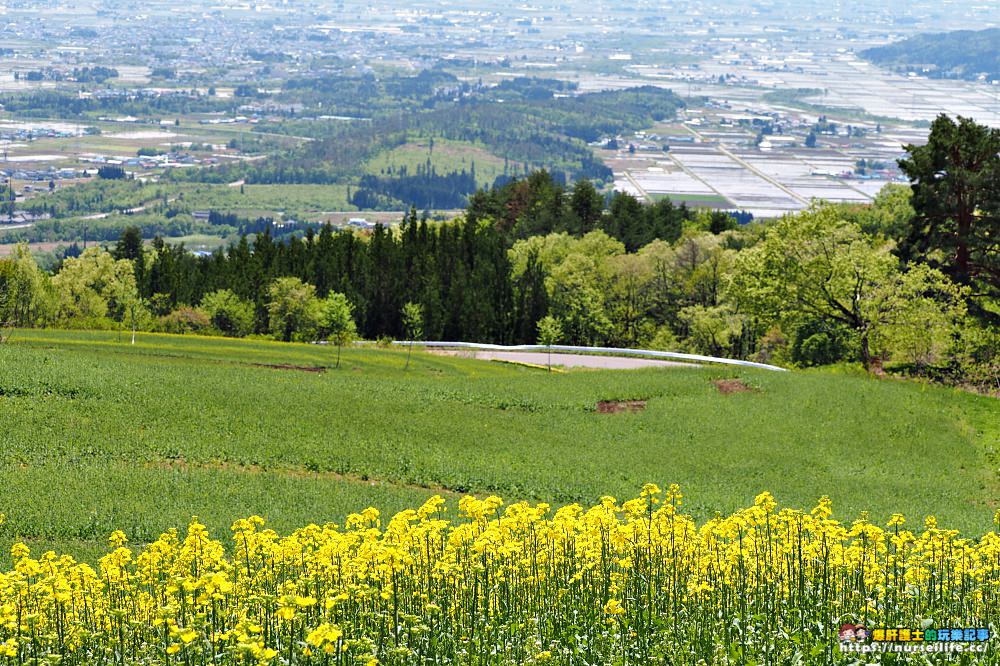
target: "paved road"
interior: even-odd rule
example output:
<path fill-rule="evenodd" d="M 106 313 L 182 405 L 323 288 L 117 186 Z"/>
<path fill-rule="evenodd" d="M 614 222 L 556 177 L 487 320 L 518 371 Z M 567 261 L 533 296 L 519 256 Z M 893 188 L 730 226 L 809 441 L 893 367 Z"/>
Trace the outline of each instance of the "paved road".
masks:
<path fill-rule="evenodd" d="M 697 364 L 662 360 L 624 357 L 552 353 L 551 358 L 553 366 L 594 368 L 603 369 L 634 369 L 652 367 L 699 367 Z M 427 350 L 435 354 L 473 358 L 480 360 L 494 360 L 511 361 L 543 365 L 548 364 L 548 355 L 543 352 L 506 352 L 455 350 Z"/>

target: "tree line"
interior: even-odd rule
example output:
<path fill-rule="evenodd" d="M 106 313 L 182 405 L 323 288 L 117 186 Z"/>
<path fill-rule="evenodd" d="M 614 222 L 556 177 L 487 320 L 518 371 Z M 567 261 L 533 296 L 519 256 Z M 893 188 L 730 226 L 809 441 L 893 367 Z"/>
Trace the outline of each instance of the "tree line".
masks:
<path fill-rule="evenodd" d="M 49 277 L 37 268 L 25 250 L 0 263 L 0 318 L 15 325 L 131 325 L 163 330 L 267 335 L 286 340 L 308 340 L 324 334 L 323 303 L 330 298 L 347 301 L 357 333 L 368 339 L 406 337 L 418 312 L 421 333 L 428 338 L 503 343 L 534 343 L 542 337 L 578 344 L 661 348 L 803 366 L 850 361 L 877 372 L 889 367 L 998 390 L 1000 378 L 1000 132 L 964 119 L 935 121 L 927 146 L 910 146 L 901 166 L 913 184 L 887 187 L 871 205 L 821 204 L 772 222 L 737 225 L 733 215 L 675 207 L 667 200 L 645 205 L 623 192 L 605 199 L 585 180 L 566 188 L 543 172 L 473 195 L 463 217 L 449 223 L 432 223 L 411 211 L 398 226 L 376 226 L 372 233 L 337 232 L 328 226 L 276 241 L 268 227 L 204 258 L 158 239 L 145 247 L 139 229 L 129 229 L 114 247 L 87 250 Z M 275 311 L 302 314 L 276 318 Z"/>

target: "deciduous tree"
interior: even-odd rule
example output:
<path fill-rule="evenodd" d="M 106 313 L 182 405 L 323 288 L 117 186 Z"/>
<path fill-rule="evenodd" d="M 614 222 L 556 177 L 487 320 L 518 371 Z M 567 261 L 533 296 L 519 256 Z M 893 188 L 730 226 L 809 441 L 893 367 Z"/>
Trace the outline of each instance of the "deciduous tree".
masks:
<path fill-rule="evenodd" d="M 922 316 L 953 327 L 962 310 L 962 292 L 939 271 L 928 268 L 903 272 L 890 242 L 865 236 L 859 227 L 840 218 L 835 207 L 818 207 L 799 215 L 784 218 L 768 229 L 763 242 L 740 253 L 729 282 L 729 293 L 746 312 L 759 318 L 764 324 L 779 323 L 787 330 L 793 330 L 807 321 L 820 321 L 843 325 L 853 333 L 861 362 L 869 369 L 892 350 L 892 340 L 899 340 L 899 331 L 914 324 L 914 317 Z"/>
<path fill-rule="evenodd" d="M 357 330 L 353 315 L 353 306 L 344 294 L 332 291 L 322 303 L 321 330 L 326 339 L 337 345 L 337 360 L 336 367 L 340 368 L 341 352 L 342 347 L 351 343 L 357 337 Z"/>
<path fill-rule="evenodd" d="M 267 307 L 269 316 L 269 324 L 272 334 L 285 341 L 312 339 L 315 335 L 320 317 L 320 310 L 314 287 L 294 277 L 285 277 L 274 280 L 268 291 L 269 299 Z"/>

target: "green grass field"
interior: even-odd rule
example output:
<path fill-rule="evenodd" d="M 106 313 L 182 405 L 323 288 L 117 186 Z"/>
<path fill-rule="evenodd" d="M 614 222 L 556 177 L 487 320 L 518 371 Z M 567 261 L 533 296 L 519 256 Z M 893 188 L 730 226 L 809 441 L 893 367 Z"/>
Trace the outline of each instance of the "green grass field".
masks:
<path fill-rule="evenodd" d="M 183 243 L 187 249 L 194 251 L 214 251 L 219 248 L 225 248 L 231 243 L 238 243 L 238 236 L 227 238 L 205 234 L 192 234 L 187 236 L 171 237 L 163 239 L 170 244 L 178 244 Z M 2 246 L 0 246 L 0 253 L 2 253 Z"/>
<path fill-rule="evenodd" d="M 233 519 L 258 512 L 279 532 L 311 522 L 336 521 L 368 504 L 393 512 L 435 493 L 498 493 L 509 499 L 594 502 L 604 493 L 631 498 L 645 481 L 682 484 L 687 510 L 700 518 L 746 506 L 760 491 L 771 490 L 784 505 L 811 508 L 820 494 L 832 496 L 837 516 L 847 520 L 865 509 L 880 523 L 896 510 L 916 519 L 934 513 L 943 524 L 976 534 L 989 529 L 1000 492 L 993 453 L 1000 445 L 1000 402 L 943 388 L 828 371 L 778 373 L 727 368 L 544 372 L 528 368 L 416 353 L 410 370 L 404 372 L 405 350 L 346 349 L 341 370 L 333 369 L 333 348 L 270 342 L 140 334 L 134 347 L 114 333 L 19 331 L 0 350 L 0 511 L 8 515 L 0 534 L 4 554 L 14 539 L 27 539 L 33 550 L 52 548 L 94 559 L 111 530 L 121 527 L 135 543 L 145 541 L 197 514 L 216 534 L 226 535 Z M 598 414 L 598 400 L 647 399 L 647 409 L 641 413 Z M 711 380 L 736 376 L 757 391 L 722 395 Z M 265 367 L 259 364 L 329 367 L 323 373 Z"/>
<path fill-rule="evenodd" d="M 467 142 L 436 138 L 432 151 L 428 139 L 416 139 L 392 150 L 383 152 L 372 159 L 365 165 L 366 172 L 380 176 L 381 170 L 389 167 L 398 168 L 406 166 L 410 174 L 416 174 L 418 166 L 424 166 L 429 159 L 439 174 L 470 169 L 475 165 L 478 184 L 482 187 L 491 187 L 498 176 L 504 174 L 504 160 L 488 151 L 485 147 Z"/>
<path fill-rule="evenodd" d="M 329 211 L 354 210 L 353 206 L 347 200 L 348 185 L 246 185 L 242 188 L 225 185 L 184 184 L 176 186 L 183 194 L 185 205 L 193 209 L 215 210 L 238 213 L 287 212 L 308 214 Z"/>
<path fill-rule="evenodd" d="M 683 203 L 691 207 L 709 207 L 726 208 L 732 206 L 731 202 L 719 195 L 705 194 L 673 194 L 651 193 L 650 196 L 655 202 L 668 197 L 676 206 Z"/>

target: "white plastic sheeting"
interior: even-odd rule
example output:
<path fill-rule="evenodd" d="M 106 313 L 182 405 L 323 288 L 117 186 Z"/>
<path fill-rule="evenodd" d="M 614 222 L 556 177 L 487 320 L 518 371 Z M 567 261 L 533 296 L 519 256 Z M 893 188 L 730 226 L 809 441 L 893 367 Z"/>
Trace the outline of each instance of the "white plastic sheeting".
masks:
<path fill-rule="evenodd" d="M 786 368 L 756 362 L 675 352 L 622 348 L 594 347 L 559 345 L 524 345 L 508 346 L 479 343 L 434 341 L 393 341 L 395 345 L 413 345 L 426 347 L 467 349 L 514 352 L 522 351 L 529 352 L 545 351 L 560 352 L 593 353 L 634 356 L 741 366 L 784 372 Z"/>

